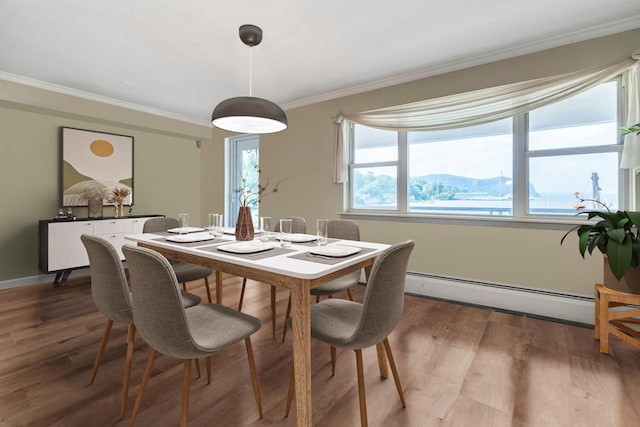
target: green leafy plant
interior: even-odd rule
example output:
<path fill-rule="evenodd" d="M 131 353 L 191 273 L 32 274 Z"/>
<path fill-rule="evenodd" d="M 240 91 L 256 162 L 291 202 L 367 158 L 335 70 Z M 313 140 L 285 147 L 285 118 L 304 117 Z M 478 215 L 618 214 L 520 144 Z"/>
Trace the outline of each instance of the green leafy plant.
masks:
<path fill-rule="evenodd" d="M 580 203 L 575 207 L 580 210 L 577 215 L 586 214 L 589 220 L 596 218 L 601 218 L 594 224 L 587 224 L 577 225 L 565 233 L 561 240 L 561 244 L 573 231 L 577 231 L 580 255 L 584 258 L 587 251 L 591 255 L 596 248 L 603 254 L 607 256 L 610 269 L 615 277 L 620 280 L 631 266 L 637 267 L 640 263 L 640 237 L 638 227 L 640 223 L 640 212 L 634 211 L 620 211 L 612 212 L 607 205 L 597 200 L 580 198 L 578 193 L 575 193 Z M 584 210 L 584 202 L 593 202 L 604 210 Z"/>
<path fill-rule="evenodd" d="M 640 123 L 638 123 L 629 127 L 621 127 L 620 130 L 623 135 L 627 135 L 625 134 L 636 132 L 636 135 L 640 135 Z"/>

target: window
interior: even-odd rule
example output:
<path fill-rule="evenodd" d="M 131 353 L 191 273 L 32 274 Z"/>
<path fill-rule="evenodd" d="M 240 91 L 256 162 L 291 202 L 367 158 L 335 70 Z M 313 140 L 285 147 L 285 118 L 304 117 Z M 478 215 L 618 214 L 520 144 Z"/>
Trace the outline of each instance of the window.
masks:
<path fill-rule="evenodd" d="M 259 158 L 259 139 L 258 135 L 244 135 L 230 138 L 230 154 L 229 158 L 230 164 L 230 173 L 229 182 L 231 182 L 231 187 L 229 193 L 229 203 L 226 210 L 227 214 L 227 219 L 226 223 L 230 226 L 235 226 L 237 219 L 240 203 L 239 195 L 236 190 L 243 187 L 242 179 L 246 179 L 245 188 L 250 189 L 254 192 L 258 192 L 258 184 L 259 176 L 258 172 Z M 254 224 L 258 224 L 259 209 L 259 205 L 251 205 L 251 211 L 254 222 Z"/>
<path fill-rule="evenodd" d="M 623 208 L 624 174 L 618 167 L 622 150 L 618 131 L 620 88 L 618 79 L 600 85 L 574 97 L 510 118 L 486 124 L 455 129 L 435 131 L 389 131 L 370 128 L 357 124 L 353 126 L 350 169 L 350 210 L 406 212 L 416 214 L 507 216 L 509 217 L 575 215 L 576 191 L 582 198 L 599 200 L 613 210 Z"/>

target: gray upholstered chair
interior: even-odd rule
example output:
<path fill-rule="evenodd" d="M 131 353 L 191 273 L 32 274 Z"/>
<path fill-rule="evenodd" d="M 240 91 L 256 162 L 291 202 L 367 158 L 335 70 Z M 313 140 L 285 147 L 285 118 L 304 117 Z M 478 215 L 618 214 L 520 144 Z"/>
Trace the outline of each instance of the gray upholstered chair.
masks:
<path fill-rule="evenodd" d="M 355 350 L 360 405 L 361 425 L 367 427 L 367 417 L 362 356 L 361 350 L 382 342 L 391 368 L 395 383 L 403 408 L 406 407 L 403 391 L 387 336 L 392 332 L 402 316 L 404 305 L 404 289 L 406 270 L 409 257 L 414 246 L 413 241 L 409 240 L 391 246 L 377 258 L 372 268 L 365 293 L 363 303 L 359 303 L 341 299 L 325 299 L 311 307 L 311 336 L 334 347 Z M 294 390 L 293 376 L 292 374 L 287 402 L 286 415 L 288 417 Z M 287 322 L 290 327 L 291 318 Z"/>
<path fill-rule="evenodd" d="M 346 291 L 349 300 L 353 301 L 351 288 L 359 284 L 361 273 L 360 271 L 356 271 L 329 282 L 318 287 L 311 289 L 310 294 L 316 296 L 316 302 L 319 302 L 321 296 L 330 296 L 341 291 Z M 327 234 L 328 238 L 333 238 L 358 241 L 360 240 L 359 226 L 355 221 L 347 220 L 329 220 L 327 226 Z M 291 304 L 291 298 L 289 298 L 285 319 L 285 323 L 290 314 Z M 282 342 L 285 341 L 287 330 L 286 325 L 283 329 Z M 332 367 L 335 374 L 335 364 Z"/>
<path fill-rule="evenodd" d="M 86 249 L 90 263 L 91 291 L 93 300 L 98 309 L 107 317 L 107 321 L 101 344 L 94 363 L 90 384 L 95 380 L 110 333 L 114 321 L 128 325 L 127 351 L 121 397 L 120 419 L 124 418 L 128 393 L 128 389 L 134 346 L 135 329 L 133 319 L 131 296 L 124 268 L 116 249 L 105 239 L 91 235 L 83 234 L 81 239 Z M 182 297 L 183 306 L 189 307 L 199 304 L 201 300 L 199 296 L 183 292 Z"/>
<path fill-rule="evenodd" d="M 295 216 L 286 216 L 281 219 L 292 219 L 292 233 L 306 233 L 306 222 L 304 218 Z M 276 291 L 274 286 L 271 286 L 271 300 L 272 322 L 272 335 L 275 339 L 276 321 L 276 309 L 275 307 Z M 238 307 L 238 311 L 241 311 L 242 309 L 243 302 L 247 279 L 245 277 L 242 284 L 240 297 Z M 279 220 L 274 227 L 274 233 L 279 233 L 280 229 Z"/>
<path fill-rule="evenodd" d="M 187 291 L 186 284 L 187 282 L 204 279 L 209 304 L 213 303 L 208 278 L 214 271 L 208 268 L 188 263 L 175 260 L 169 260 L 176 274 L 178 282 L 182 284 L 183 290 Z M 149 219 L 144 223 L 143 230 L 144 233 L 151 233 L 164 232 L 170 229 L 180 227 L 180 223 L 178 219 L 170 217 L 155 217 Z"/>
<path fill-rule="evenodd" d="M 188 417 L 190 365 L 190 360 L 205 357 L 208 377 L 211 369 L 210 356 L 244 339 L 246 347 L 254 392 L 260 418 L 262 418 L 262 407 L 250 336 L 261 328 L 261 320 L 219 304 L 202 304 L 185 310 L 181 303 L 179 286 L 172 266 L 164 256 L 147 248 L 124 246 L 123 250 L 128 264 L 134 309 L 133 318 L 137 331 L 152 349 L 148 361 L 137 396 L 132 415 L 130 426 L 134 425 L 157 352 L 172 357 L 184 360 L 181 426 L 186 426 Z"/>

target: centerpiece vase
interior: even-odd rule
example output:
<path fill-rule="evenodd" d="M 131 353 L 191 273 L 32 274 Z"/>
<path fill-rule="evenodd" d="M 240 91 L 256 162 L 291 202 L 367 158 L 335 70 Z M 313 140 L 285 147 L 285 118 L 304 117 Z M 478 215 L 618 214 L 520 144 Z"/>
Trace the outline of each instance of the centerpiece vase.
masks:
<path fill-rule="evenodd" d="M 252 221 L 251 211 L 249 206 L 241 206 L 239 209 L 238 217 L 236 225 L 235 234 L 236 240 L 241 241 L 249 241 L 254 239 L 254 229 Z"/>

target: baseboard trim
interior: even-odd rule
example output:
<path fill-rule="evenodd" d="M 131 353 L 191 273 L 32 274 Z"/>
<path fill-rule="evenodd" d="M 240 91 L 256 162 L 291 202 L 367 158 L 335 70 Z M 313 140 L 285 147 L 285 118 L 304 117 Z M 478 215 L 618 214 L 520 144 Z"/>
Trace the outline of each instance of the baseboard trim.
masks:
<path fill-rule="evenodd" d="M 12 279 L 10 280 L 0 281 L 0 290 L 45 283 L 51 283 L 53 287 L 53 283 L 55 276 L 55 272 L 50 274 L 43 274 Z M 82 268 L 78 269 L 74 269 L 71 274 L 71 276 L 89 275 L 89 268 Z"/>
<path fill-rule="evenodd" d="M 588 296 L 567 294 L 508 285 L 504 285 L 415 273 L 407 273 L 405 285 L 405 292 L 412 294 L 485 307 L 489 307 L 514 312 L 586 325 L 594 325 L 594 298 Z"/>
<path fill-rule="evenodd" d="M 405 292 L 411 294 L 467 304 L 504 310 L 512 312 L 576 323 L 586 325 L 594 325 L 594 301 L 593 297 L 569 294 L 498 284 L 416 273 L 407 273 L 405 285 Z M 54 274 L 42 274 L 9 280 L 0 281 L 0 290 L 45 283 L 49 282 L 53 283 Z M 89 268 L 73 270 L 73 275 L 89 275 Z"/>

